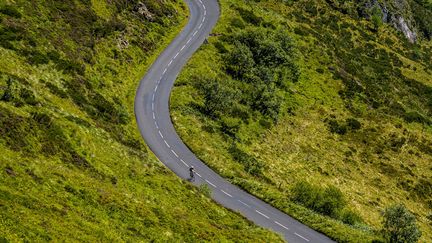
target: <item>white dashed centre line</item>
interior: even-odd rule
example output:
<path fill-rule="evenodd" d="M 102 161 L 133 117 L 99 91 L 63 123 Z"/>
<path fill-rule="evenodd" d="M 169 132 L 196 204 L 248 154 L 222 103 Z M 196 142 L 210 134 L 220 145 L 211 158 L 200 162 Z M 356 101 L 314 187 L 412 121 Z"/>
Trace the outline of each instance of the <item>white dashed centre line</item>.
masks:
<path fill-rule="evenodd" d="M 178 51 L 177 53 L 174 57 L 174 59 L 178 57 L 179 53 Z"/>
<path fill-rule="evenodd" d="M 182 159 L 179 160 L 187 167 L 189 167 L 187 163 Z"/>
<path fill-rule="evenodd" d="M 250 205 L 249 205 L 244 202 L 240 200 L 238 200 L 240 203 L 248 207 L 250 207 Z"/>
<path fill-rule="evenodd" d="M 164 138 L 160 130 L 158 132 L 161 138 L 163 139 Z"/>
<path fill-rule="evenodd" d="M 200 177 L 202 177 L 199 173 L 195 172 L 196 175 Z"/>
<path fill-rule="evenodd" d="M 222 192 L 228 196 L 232 198 L 232 195 L 228 193 L 221 189 Z"/>
<path fill-rule="evenodd" d="M 165 143 L 168 148 L 170 148 L 170 145 L 166 142 L 168 141 L 164 140 Z"/>
<path fill-rule="evenodd" d="M 205 180 L 206 182 L 212 186 L 216 188 L 218 187 L 206 179 Z"/>
<path fill-rule="evenodd" d="M 288 230 L 290 229 L 280 223 L 276 221 L 274 221 L 276 224 L 287 230 Z"/>
<path fill-rule="evenodd" d="M 173 60 L 172 58 L 171 60 L 168 64 L 169 67 L 172 63 L 173 61 Z"/>
<path fill-rule="evenodd" d="M 295 232 L 294 234 L 303 239 L 306 241 L 310 241 L 308 239 Z"/>
<path fill-rule="evenodd" d="M 257 213 L 268 219 L 269 219 L 269 216 L 268 216 L 261 212 L 257 210 L 255 210 Z"/>
<path fill-rule="evenodd" d="M 155 113 L 153 111 L 152 116 L 153 114 L 153 118 L 155 121 Z"/>
<path fill-rule="evenodd" d="M 167 71 L 167 68 L 165 68 L 163 72 L 164 75 Z"/>
<path fill-rule="evenodd" d="M 187 46 L 183 45 L 183 48 L 182 46 L 181 51 L 185 49 L 184 48 Z"/>
<path fill-rule="evenodd" d="M 173 150 L 170 151 L 178 158 L 179 157 L 175 151 Z"/>

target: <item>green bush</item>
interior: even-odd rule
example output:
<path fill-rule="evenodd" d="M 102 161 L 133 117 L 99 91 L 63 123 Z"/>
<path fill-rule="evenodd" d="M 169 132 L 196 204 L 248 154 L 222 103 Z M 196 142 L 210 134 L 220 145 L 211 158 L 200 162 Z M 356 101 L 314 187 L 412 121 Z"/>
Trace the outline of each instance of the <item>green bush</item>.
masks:
<path fill-rule="evenodd" d="M 347 132 L 348 131 L 346 125 L 344 124 L 340 124 L 337 120 L 331 119 L 333 120 L 328 121 L 328 124 L 330 132 L 335 133 L 341 135 L 345 135 Z"/>
<path fill-rule="evenodd" d="M 232 90 L 225 86 L 221 85 L 219 80 L 208 79 L 200 82 L 199 85 L 199 89 L 202 94 L 204 98 L 204 104 L 203 109 L 204 113 L 210 116 L 214 117 L 221 113 L 223 114 L 228 112 L 232 104 L 233 106 L 235 93 Z"/>
<path fill-rule="evenodd" d="M 353 118 L 348 118 L 346 121 L 348 127 L 352 130 L 359 130 L 361 127 L 361 123 L 357 120 Z"/>
<path fill-rule="evenodd" d="M 416 223 L 416 218 L 403 204 L 399 204 L 388 207 L 384 212 L 383 217 L 383 232 L 386 237 L 390 242 L 397 243 L 413 243 L 418 241 L 421 236 L 421 232 L 418 227 Z"/>
<path fill-rule="evenodd" d="M 241 120 L 237 118 L 229 117 L 222 117 L 221 121 L 222 125 L 221 128 L 222 132 L 231 137 L 236 137 L 236 133 L 237 133 L 241 125 Z"/>
<path fill-rule="evenodd" d="M 7 15 L 14 18 L 21 18 L 22 16 L 22 15 L 14 6 L 10 5 L 5 5 L 1 7 L 0 8 L 0 13 Z"/>
<path fill-rule="evenodd" d="M 329 216 L 336 219 L 344 220 L 348 223 L 360 222 L 360 218 L 353 213 L 349 211 L 343 211 L 347 204 L 345 199 L 341 191 L 337 187 L 330 185 L 324 188 L 317 186 L 315 186 L 305 181 L 300 181 L 293 186 L 291 190 L 291 199 L 295 202 L 304 206 L 318 213 Z"/>
<path fill-rule="evenodd" d="M 341 215 L 340 218 L 343 223 L 354 226 L 355 224 L 363 222 L 362 218 L 356 213 L 351 210 L 343 210 Z"/>

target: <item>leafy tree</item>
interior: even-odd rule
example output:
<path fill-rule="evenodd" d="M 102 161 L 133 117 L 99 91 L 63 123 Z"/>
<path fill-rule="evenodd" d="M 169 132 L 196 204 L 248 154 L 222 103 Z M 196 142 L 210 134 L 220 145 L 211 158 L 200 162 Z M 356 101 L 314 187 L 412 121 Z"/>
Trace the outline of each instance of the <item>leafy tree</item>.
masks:
<path fill-rule="evenodd" d="M 253 67 L 255 66 L 255 62 L 253 58 L 253 55 L 251 51 L 248 46 L 239 42 L 235 42 L 233 51 L 229 54 L 228 58 L 227 71 L 235 78 L 243 78 L 247 73 L 251 72 Z"/>
<path fill-rule="evenodd" d="M 211 79 L 201 82 L 200 89 L 204 97 L 204 105 L 203 109 L 206 114 L 212 116 L 216 116 L 218 112 L 223 113 L 227 112 L 230 107 L 232 106 L 234 98 L 235 93 L 230 89 L 220 84 L 220 81 Z"/>
<path fill-rule="evenodd" d="M 383 215 L 383 232 L 390 242 L 395 243 L 402 243 L 417 242 L 421 235 L 421 232 L 418 227 L 416 223 L 416 218 L 405 206 L 401 204 L 397 204 L 389 207 L 385 211 Z"/>
<path fill-rule="evenodd" d="M 371 18 L 373 25 L 374 23 L 374 28 L 377 30 L 383 23 L 382 19 L 383 15 L 379 6 L 376 6 L 372 9 L 371 14 Z"/>
<path fill-rule="evenodd" d="M 276 90 L 271 88 L 266 85 L 262 85 L 261 87 L 256 88 L 255 92 L 252 95 L 252 107 L 253 109 L 258 111 L 265 116 L 266 116 L 272 119 L 272 120 L 277 121 L 279 114 L 280 108 L 282 103 L 282 99 L 276 92 Z"/>

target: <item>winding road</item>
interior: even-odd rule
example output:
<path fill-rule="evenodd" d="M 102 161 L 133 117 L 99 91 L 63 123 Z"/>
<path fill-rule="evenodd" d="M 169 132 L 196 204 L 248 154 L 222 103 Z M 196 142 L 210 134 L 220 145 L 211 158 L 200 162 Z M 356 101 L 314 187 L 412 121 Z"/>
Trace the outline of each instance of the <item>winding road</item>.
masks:
<path fill-rule="evenodd" d="M 334 242 L 324 235 L 302 224 L 284 213 L 233 185 L 220 176 L 204 164 L 190 151 L 177 134 L 171 121 L 169 110 L 169 103 L 170 93 L 177 75 L 188 60 L 204 41 L 218 20 L 219 14 L 219 6 L 217 0 L 185 0 L 189 8 L 190 14 L 188 23 L 182 31 L 157 59 L 140 82 L 135 99 L 135 114 L 138 126 L 142 136 L 149 147 L 159 159 L 163 163 L 181 178 L 188 179 L 190 166 L 194 166 L 196 173 L 196 179 L 192 184 L 199 185 L 206 183 L 212 191 L 212 198 L 220 204 L 230 209 L 238 212 L 258 225 L 271 229 L 282 234 L 288 242 Z"/>

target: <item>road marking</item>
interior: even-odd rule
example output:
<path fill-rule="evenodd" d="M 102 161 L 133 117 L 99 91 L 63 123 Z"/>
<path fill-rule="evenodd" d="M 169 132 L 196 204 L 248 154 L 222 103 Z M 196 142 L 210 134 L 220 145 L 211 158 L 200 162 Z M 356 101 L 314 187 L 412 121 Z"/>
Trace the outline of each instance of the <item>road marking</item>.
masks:
<path fill-rule="evenodd" d="M 251 206 L 247 204 L 240 200 L 238 200 L 239 202 L 248 207 L 249 207 Z"/>
<path fill-rule="evenodd" d="M 155 119 L 155 123 L 154 121 L 155 125 L 155 126 L 158 130 L 159 129 L 158 125 Z"/>
<path fill-rule="evenodd" d="M 179 160 L 187 167 L 189 167 L 189 165 L 182 159 Z"/>
<path fill-rule="evenodd" d="M 188 40 L 186 44 L 189 44 L 191 40 L 191 38 L 189 39 Z"/>
<path fill-rule="evenodd" d="M 178 51 L 177 53 L 174 57 L 174 59 L 178 57 L 179 53 Z"/>
<path fill-rule="evenodd" d="M 212 186 L 216 188 L 218 187 L 206 179 L 205 180 L 206 182 Z"/>
<path fill-rule="evenodd" d="M 164 75 L 167 71 L 167 68 L 165 68 L 163 72 Z"/>
<path fill-rule="evenodd" d="M 306 238 L 295 232 L 294 234 L 303 239 L 306 241 L 308 241 L 310 240 Z"/>
<path fill-rule="evenodd" d="M 205 23 L 204 22 L 206 18 L 205 16 L 204 16 L 201 22 L 201 23 Z"/>
<path fill-rule="evenodd" d="M 280 223 L 276 221 L 274 221 L 276 224 L 282 227 L 287 230 L 288 230 L 290 229 Z"/>
<path fill-rule="evenodd" d="M 261 212 L 257 210 L 255 210 L 257 213 L 263 216 L 268 219 L 269 219 L 269 216 L 268 216 Z"/>
<path fill-rule="evenodd" d="M 195 174 L 199 176 L 200 177 L 202 176 L 198 173 L 196 171 Z"/>
<path fill-rule="evenodd" d="M 182 45 L 184 46 L 181 48 L 181 52 L 186 46 L 187 45 Z"/>
<path fill-rule="evenodd" d="M 228 193 L 221 189 L 222 192 L 228 196 L 232 198 L 232 195 Z"/>
<path fill-rule="evenodd" d="M 165 143 L 168 148 L 170 148 L 170 145 L 166 142 L 168 141 L 164 140 Z"/>
<path fill-rule="evenodd" d="M 155 120 L 155 114 L 154 110 L 152 114 L 153 116 L 153 120 Z"/>
<path fill-rule="evenodd" d="M 163 138 L 164 138 L 160 130 L 158 130 L 159 134 L 163 140 Z"/>
<path fill-rule="evenodd" d="M 200 30 L 202 26 L 202 22 L 199 26 L 199 28 Z"/>
<path fill-rule="evenodd" d="M 153 93 L 152 100 L 154 104 L 155 97 L 155 93 Z"/>
<path fill-rule="evenodd" d="M 155 93 L 157 91 L 158 87 L 158 85 L 156 85 L 154 91 Z"/>
<path fill-rule="evenodd" d="M 172 58 L 168 65 L 169 66 L 172 64 L 173 60 Z"/>
<path fill-rule="evenodd" d="M 175 151 L 173 150 L 170 151 L 178 158 L 179 157 Z"/>
<path fill-rule="evenodd" d="M 195 31 L 193 34 L 194 37 L 196 35 L 198 31 Z"/>
<path fill-rule="evenodd" d="M 154 116 L 154 99 L 152 103 L 152 108 L 153 114 Z M 153 119 L 156 119 L 154 117 L 153 115 Z"/>

